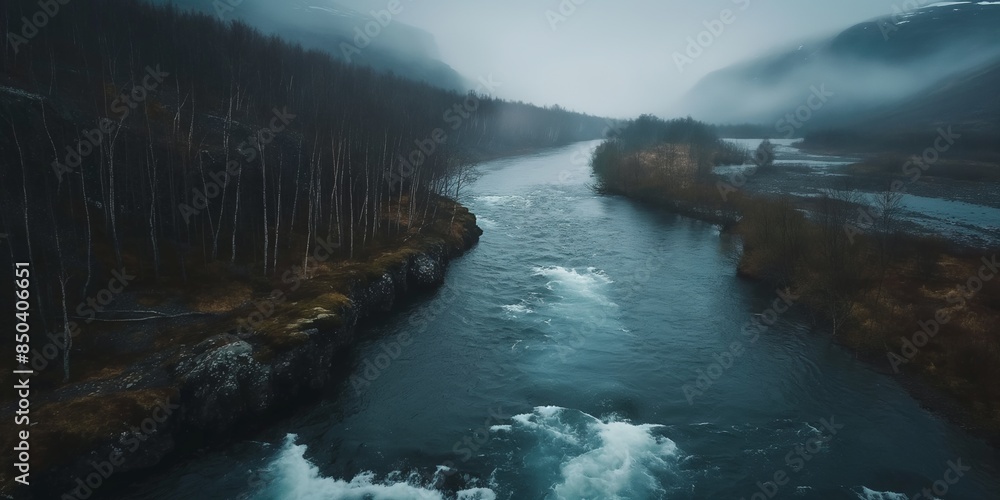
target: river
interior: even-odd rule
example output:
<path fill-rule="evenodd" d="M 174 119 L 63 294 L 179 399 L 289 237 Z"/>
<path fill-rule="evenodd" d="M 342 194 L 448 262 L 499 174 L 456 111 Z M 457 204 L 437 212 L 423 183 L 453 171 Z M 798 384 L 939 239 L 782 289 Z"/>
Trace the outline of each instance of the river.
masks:
<path fill-rule="evenodd" d="M 894 178 L 903 182 L 899 195 L 899 229 L 914 235 L 941 237 L 968 247 L 986 249 L 1000 247 L 1000 190 L 997 183 L 948 179 L 949 178 L 924 176 L 922 182 L 913 182 L 912 175 L 903 175 L 904 160 L 899 165 Z M 757 173 L 751 164 L 717 167 L 714 172 L 728 179 L 745 179 L 740 188 L 749 192 L 771 196 L 789 196 L 800 199 L 817 197 L 828 193 L 830 189 L 850 189 L 863 194 L 869 205 L 876 206 L 875 199 L 888 185 L 889 179 L 879 175 L 862 177 L 849 173 L 847 168 L 863 159 L 810 153 L 797 148 L 798 139 L 775 139 L 775 166 L 764 173 Z M 726 139 L 753 151 L 760 145 L 761 139 Z M 742 178 L 732 176 L 738 173 L 744 174 Z"/>
<path fill-rule="evenodd" d="M 485 233 L 478 247 L 451 265 L 443 289 L 408 302 L 401 310 L 366 327 L 366 336 L 346 371 L 350 378 L 314 403 L 252 438 L 177 465 L 132 487 L 122 498 L 385 499 L 693 499 L 697 498 L 908 499 L 937 483 L 939 498 L 997 498 L 1000 493 L 1000 453 L 922 408 L 892 377 L 880 374 L 836 344 L 789 295 L 738 279 L 734 270 L 739 244 L 708 224 L 592 193 L 586 155 L 594 142 L 483 164 L 482 177 L 467 190 L 463 200 L 478 217 Z"/>

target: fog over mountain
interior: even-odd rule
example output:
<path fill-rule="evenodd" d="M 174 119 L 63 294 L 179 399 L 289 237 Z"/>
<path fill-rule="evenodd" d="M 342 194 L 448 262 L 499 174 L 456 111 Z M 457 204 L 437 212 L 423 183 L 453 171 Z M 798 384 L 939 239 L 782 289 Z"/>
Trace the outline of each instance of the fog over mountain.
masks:
<path fill-rule="evenodd" d="M 670 2 L 586 0 L 511 0 L 500 2 L 458 0 L 406 1 L 399 20 L 433 33 L 439 44 L 442 59 L 471 80 L 492 73 L 505 84 L 498 92 L 504 98 L 521 99 L 545 105 L 556 104 L 586 112 L 617 117 L 630 117 L 654 110 L 665 116 L 680 114 L 679 99 L 706 74 L 808 38 L 831 35 L 853 24 L 892 13 L 898 0 L 855 0 L 812 2 L 789 0 L 720 0 L 711 2 L 677 1 Z M 684 54 L 690 38 L 694 39 L 726 9 L 735 17 L 683 71 L 679 71 L 673 54 Z M 384 8 L 389 0 L 342 0 L 343 4 L 363 12 Z"/>
<path fill-rule="evenodd" d="M 731 66 L 707 76 L 686 96 L 681 110 L 702 119 L 717 122 L 748 122 L 772 124 L 782 134 L 798 133 L 808 128 L 839 126 L 882 126 L 889 124 L 897 128 L 936 126 L 942 124 L 957 124 L 979 129 L 995 127 L 999 114 L 979 113 L 994 102 L 988 81 L 996 81 L 996 66 L 1000 61 L 1000 38 L 996 35 L 1000 20 L 1000 5 L 996 2 L 942 2 L 857 24 L 831 37 L 801 43 L 792 48 Z M 788 118 L 789 113 L 796 113 L 799 118 Z"/>
<path fill-rule="evenodd" d="M 445 64 L 417 64 L 418 68 L 395 72 L 408 76 L 430 73 L 429 81 L 444 81 L 454 88 L 460 79 L 454 73 L 447 79 L 448 65 L 464 77 L 463 83 L 474 89 L 476 79 L 490 75 L 504 84 L 495 92 L 500 97 L 547 105 L 555 104 L 580 111 L 615 117 L 631 117 L 654 109 L 665 115 L 682 113 L 678 99 L 708 73 L 808 38 L 833 34 L 857 22 L 893 13 L 894 0 L 847 0 L 832 2 L 725 0 L 714 2 L 615 2 L 595 0 L 513 0 L 497 2 L 457 0 L 401 1 L 389 27 L 372 41 L 375 50 L 364 52 L 369 64 L 386 70 L 437 58 Z M 391 0 L 228 0 L 236 7 L 227 16 L 242 18 L 268 32 L 281 32 L 285 37 L 314 47 L 321 41 L 313 34 L 321 27 L 354 38 L 355 28 L 363 28 L 378 12 L 387 11 Z M 702 53 L 679 71 L 675 58 L 715 22 L 727 8 L 733 17 L 718 36 L 712 35 Z M 213 12 L 210 0 L 172 0 Z M 421 48 L 416 58 L 405 50 Z"/>
<path fill-rule="evenodd" d="M 441 62 L 438 46 L 432 34 L 399 21 L 396 15 L 387 9 L 387 4 L 378 5 L 373 16 L 370 9 L 362 5 L 356 10 L 332 0 L 152 0 L 160 4 L 171 3 L 181 8 L 211 14 L 225 21 L 241 20 L 267 34 L 274 34 L 307 48 L 322 50 L 349 62 L 370 66 L 380 71 L 389 72 L 414 80 L 426 82 L 442 88 L 464 91 L 472 85 L 448 65 Z"/>
<path fill-rule="evenodd" d="M 812 500 L 1000 499 L 1000 0 L 0 0 L 0 301 L 7 366 L 0 376 L 0 447 L 13 453 L 0 472 L 0 500 L 242 500 L 781 499 Z"/>

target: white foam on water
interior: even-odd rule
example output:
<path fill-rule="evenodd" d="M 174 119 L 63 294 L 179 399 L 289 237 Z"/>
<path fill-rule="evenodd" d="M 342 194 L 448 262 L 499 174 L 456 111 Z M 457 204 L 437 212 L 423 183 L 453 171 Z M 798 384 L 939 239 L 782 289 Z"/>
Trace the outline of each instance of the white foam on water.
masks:
<path fill-rule="evenodd" d="M 888 491 L 876 491 L 866 487 L 862 486 L 860 491 L 855 493 L 860 500 L 910 500 L 907 495 L 900 493 Z"/>
<path fill-rule="evenodd" d="M 259 499 L 304 500 L 445 500 L 451 498 L 458 500 L 496 500 L 496 495 L 492 490 L 484 488 L 473 488 L 460 491 L 454 496 L 447 496 L 443 493 L 421 484 L 417 475 L 412 474 L 404 480 L 378 480 L 373 472 L 363 472 L 348 481 L 321 476 L 318 468 L 305 458 L 306 445 L 295 445 L 296 435 L 290 433 L 286 438 L 283 447 L 268 469 L 268 476 L 267 486 L 255 497 Z M 403 473 L 392 473 L 393 477 L 403 477 Z"/>
<path fill-rule="evenodd" d="M 559 417 L 564 408 L 552 406 L 545 407 L 536 407 L 532 414 L 524 414 L 516 415 L 511 419 L 521 427 L 545 435 L 554 440 L 561 441 L 567 444 L 575 446 L 579 445 L 578 436 L 574 433 L 568 431 L 567 426 L 563 424 Z"/>
<path fill-rule="evenodd" d="M 547 267 L 537 267 L 533 268 L 534 275 L 548 278 L 547 288 L 556 292 L 567 292 L 577 297 L 592 300 L 606 306 L 616 305 L 608 299 L 604 292 L 605 288 L 614 281 L 603 271 L 593 267 L 589 267 L 581 271 L 575 268 L 567 268 L 560 266 L 551 266 Z"/>
<path fill-rule="evenodd" d="M 527 297 L 521 298 L 515 303 L 501 306 L 505 314 L 506 319 L 511 320 L 515 320 L 535 313 L 536 309 L 545 305 L 545 301 L 540 297 L 538 293 L 530 293 Z"/>
<path fill-rule="evenodd" d="M 481 203 L 494 207 L 515 208 L 529 208 L 532 204 L 530 199 L 526 197 L 517 195 L 485 195 L 483 196 L 478 196 L 474 198 L 475 201 Z"/>
<path fill-rule="evenodd" d="M 659 478 L 675 469 L 678 451 L 673 441 L 654 432 L 663 426 L 651 424 L 638 425 L 612 417 L 603 420 L 576 410 L 552 406 L 536 407 L 532 413 L 513 416 L 513 432 L 528 432 L 536 438 L 541 456 L 559 458 L 560 462 L 552 489 L 555 498 L 566 499 L 594 498 L 609 499 L 660 497 L 666 490 Z"/>
<path fill-rule="evenodd" d="M 496 221 L 487 217 L 481 216 L 477 216 L 477 221 L 478 225 L 485 229 L 495 229 L 499 227 L 499 223 Z"/>
<path fill-rule="evenodd" d="M 517 304 L 507 305 L 501 306 L 511 317 L 516 318 L 520 316 L 526 315 L 534 312 L 527 303 L 523 302 Z"/>
<path fill-rule="evenodd" d="M 496 495 L 492 490 L 485 488 L 475 488 L 459 491 L 457 494 L 456 500 L 496 500 Z"/>

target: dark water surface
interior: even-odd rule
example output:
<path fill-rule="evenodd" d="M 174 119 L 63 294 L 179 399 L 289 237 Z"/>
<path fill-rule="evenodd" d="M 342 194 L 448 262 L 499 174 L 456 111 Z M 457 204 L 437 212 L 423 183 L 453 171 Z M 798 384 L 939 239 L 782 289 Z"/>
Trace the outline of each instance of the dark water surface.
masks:
<path fill-rule="evenodd" d="M 781 499 L 909 499 L 938 480 L 938 498 L 1000 498 L 1000 454 L 921 408 L 892 378 L 878 374 L 811 327 L 808 315 L 797 306 L 787 308 L 777 293 L 735 277 L 736 244 L 711 225 L 639 207 L 625 199 L 596 196 L 589 188 L 588 143 L 483 165 L 483 176 L 464 196 L 486 233 L 478 247 L 450 267 L 445 288 L 376 324 L 352 364 L 352 380 L 332 390 L 319 404 L 306 408 L 256 438 L 177 466 L 139 486 L 124 498 L 395 499 L 522 499 L 767 498 L 761 488 Z M 778 322 L 764 333 L 744 327 L 759 312 Z M 962 476 L 947 471 L 961 462 Z"/>

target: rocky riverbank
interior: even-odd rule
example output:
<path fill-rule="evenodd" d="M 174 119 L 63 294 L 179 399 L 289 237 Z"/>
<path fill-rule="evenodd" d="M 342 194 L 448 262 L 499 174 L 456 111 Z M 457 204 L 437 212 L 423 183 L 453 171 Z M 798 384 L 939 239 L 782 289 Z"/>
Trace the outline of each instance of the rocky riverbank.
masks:
<path fill-rule="evenodd" d="M 416 236 L 402 243 L 400 248 L 374 255 L 366 261 L 338 266 L 337 272 L 318 273 L 301 286 L 311 296 L 302 298 L 289 294 L 290 305 L 303 307 L 285 308 L 278 319 L 282 327 L 279 332 L 238 328 L 202 333 L 200 342 L 171 344 L 135 362 L 117 377 L 68 385 L 38 399 L 39 409 L 32 409 L 32 420 L 37 423 L 31 433 L 31 488 L 15 483 L 9 471 L 5 471 L 3 493 L 21 499 L 29 489 L 34 498 L 101 498 L 132 478 L 207 447 L 216 446 L 266 425 L 300 403 L 314 398 L 321 390 L 342 380 L 341 362 L 348 359 L 364 318 L 393 309 L 401 297 L 442 285 L 448 262 L 474 247 L 482 233 L 473 214 L 456 204 L 448 213 L 450 231 Z M 212 328 L 211 321 L 183 326 L 186 331 Z M 297 318 L 289 318 L 288 311 L 297 311 Z"/>

